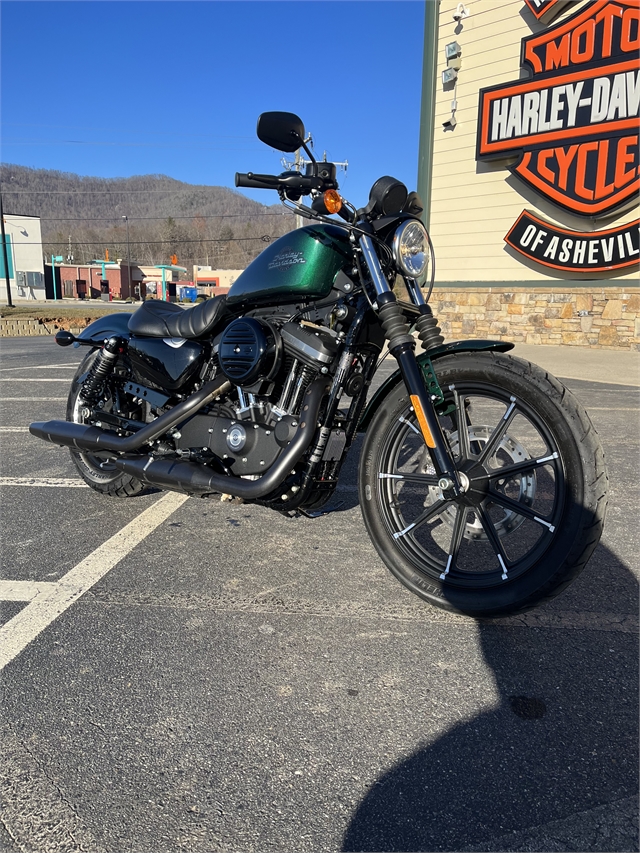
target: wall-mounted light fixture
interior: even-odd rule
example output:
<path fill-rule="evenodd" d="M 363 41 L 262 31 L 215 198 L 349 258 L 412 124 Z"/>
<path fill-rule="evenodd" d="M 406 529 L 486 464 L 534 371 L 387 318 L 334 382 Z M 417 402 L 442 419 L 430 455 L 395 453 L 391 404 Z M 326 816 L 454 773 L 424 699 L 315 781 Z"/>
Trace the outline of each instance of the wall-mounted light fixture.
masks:
<path fill-rule="evenodd" d="M 446 68 L 442 73 L 442 82 L 444 87 L 451 87 L 456 81 L 458 77 L 458 72 L 453 68 Z"/>
<path fill-rule="evenodd" d="M 461 59 L 461 45 L 456 41 L 446 44 L 445 47 L 445 56 L 448 68 L 452 68 L 456 70 L 460 70 L 462 62 Z"/>
<path fill-rule="evenodd" d="M 461 53 L 461 46 L 456 40 L 445 45 L 445 57 L 447 61 L 448 61 L 460 55 Z"/>

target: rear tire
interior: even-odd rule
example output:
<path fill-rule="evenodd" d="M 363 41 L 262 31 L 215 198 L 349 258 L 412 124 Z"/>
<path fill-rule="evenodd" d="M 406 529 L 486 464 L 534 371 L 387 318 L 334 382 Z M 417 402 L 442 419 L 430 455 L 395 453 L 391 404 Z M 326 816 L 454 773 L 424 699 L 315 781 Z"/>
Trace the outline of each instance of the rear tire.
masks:
<path fill-rule="evenodd" d="M 111 497 L 132 497 L 141 493 L 147 486 L 132 476 L 121 472 L 109 463 L 110 453 L 100 452 L 95 454 L 70 450 L 71 459 L 78 472 L 86 484 L 96 491 Z M 92 350 L 81 363 L 73 379 L 67 403 L 66 420 L 78 423 L 85 423 L 79 398 L 80 390 L 84 380 L 97 355 L 98 350 Z M 106 407 L 113 405 L 113 394 L 107 394 L 105 400 Z"/>
<path fill-rule="evenodd" d="M 414 593 L 437 607 L 477 617 L 502 616 L 527 610 L 559 594 L 583 569 L 601 537 L 607 501 L 607 476 L 601 443 L 583 407 L 557 379 L 524 360 L 500 354 L 478 353 L 442 357 L 433 363 L 449 412 L 439 417 L 458 469 L 466 473 L 467 491 L 456 500 L 442 494 L 403 384 L 395 385 L 379 408 L 367 432 L 360 460 L 359 491 L 365 524 L 378 553 L 395 576 Z"/>

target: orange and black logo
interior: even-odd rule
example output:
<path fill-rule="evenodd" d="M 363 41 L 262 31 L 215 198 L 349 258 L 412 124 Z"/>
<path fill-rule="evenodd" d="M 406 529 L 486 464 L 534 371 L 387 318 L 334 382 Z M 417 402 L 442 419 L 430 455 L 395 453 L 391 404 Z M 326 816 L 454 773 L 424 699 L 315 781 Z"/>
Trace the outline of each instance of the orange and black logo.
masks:
<path fill-rule="evenodd" d="M 556 16 L 566 4 L 567 0 L 525 0 L 526 5 L 533 14 L 539 20 L 548 20 Z"/>
<path fill-rule="evenodd" d="M 640 7 L 637 0 L 594 0 L 576 14 L 541 34 L 522 39 L 522 64 L 529 72 L 530 78 L 480 90 L 476 159 L 480 160 L 520 156 L 510 170 L 542 195 L 561 207 L 586 217 L 600 216 L 632 203 L 640 187 L 639 127 L 640 99 Z"/>
<path fill-rule="evenodd" d="M 542 219 L 530 212 L 524 210 L 504 239 L 511 247 L 532 260 L 547 267 L 568 272 L 589 272 L 600 273 L 625 270 L 637 265 L 640 253 L 639 240 L 639 220 L 607 230 L 587 233 L 565 229 Z"/>

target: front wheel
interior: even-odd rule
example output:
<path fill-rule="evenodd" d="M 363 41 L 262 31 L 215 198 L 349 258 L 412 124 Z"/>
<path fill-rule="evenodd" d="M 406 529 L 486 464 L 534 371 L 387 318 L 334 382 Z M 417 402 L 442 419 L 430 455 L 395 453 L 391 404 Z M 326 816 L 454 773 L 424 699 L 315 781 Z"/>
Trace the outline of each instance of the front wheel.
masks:
<path fill-rule="evenodd" d="M 439 419 L 457 467 L 464 492 L 456 499 L 442 492 L 403 383 L 391 390 L 367 431 L 360 462 L 360 502 L 367 530 L 380 556 L 394 575 L 415 594 L 442 608 L 477 617 L 506 615 L 524 611 L 560 593 L 582 570 L 601 537 L 606 506 L 607 477 L 601 443 L 583 407 L 559 381 L 536 366 L 515 357 L 491 353 L 445 356 L 434 363 L 437 379 L 446 397 Z"/>

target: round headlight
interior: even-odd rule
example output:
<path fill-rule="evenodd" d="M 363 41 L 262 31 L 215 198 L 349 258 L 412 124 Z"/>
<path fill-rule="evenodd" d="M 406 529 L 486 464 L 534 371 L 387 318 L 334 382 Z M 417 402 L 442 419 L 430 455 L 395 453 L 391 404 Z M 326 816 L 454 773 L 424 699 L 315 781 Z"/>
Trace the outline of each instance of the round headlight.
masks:
<path fill-rule="evenodd" d="M 393 250 L 395 261 L 402 272 L 412 278 L 419 278 L 425 271 L 428 265 L 430 255 L 428 237 L 425 227 L 419 221 L 409 220 L 400 225 L 396 230 L 393 241 Z"/>

